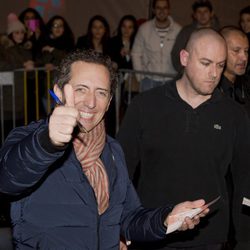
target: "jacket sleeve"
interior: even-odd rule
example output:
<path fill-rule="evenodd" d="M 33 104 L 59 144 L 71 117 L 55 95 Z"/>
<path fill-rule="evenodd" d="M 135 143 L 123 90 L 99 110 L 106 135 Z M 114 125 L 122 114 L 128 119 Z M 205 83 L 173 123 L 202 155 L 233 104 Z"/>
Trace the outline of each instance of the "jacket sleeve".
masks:
<path fill-rule="evenodd" d="M 39 125 L 32 123 L 34 124 L 27 127 L 22 127 L 14 129 L 7 138 L 5 143 L 2 148 L 0 152 L 0 191 L 7 194 L 13 195 L 17 195 L 21 194 L 39 182 L 44 175 L 48 169 L 58 158 L 62 156 L 63 152 L 64 151 L 56 150 L 53 153 L 46 150 L 41 146 L 40 141 L 40 135 L 47 130 L 47 125 Z"/>
<path fill-rule="evenodd" d="M 143 60 L 143 53 L 145 53 L 145 40 L 144 33 L 142 27 L 138 30 L 138 32 L 135 38 L 131 53 L 132 59 L 133 69 L 138 71 L 142 71 L 146 69 L 145 68 Z M 142 77 L 141 78 L 141 74 L 137 75 L 136 76 L 138 81 L 140 81 Z"/>
<path fill-rule="evenodd" d="M 130 182 L 128 186 L 128 191 L 123 214 L 122 219 L 121 229 L 121 233 L 126 240 L 133 241 L 152 241 L 164 239 L 166 236 L 166 228 L 164 225 L 164 221 L 166 217 L 172 209 L 170 206 L 162 207 L 154 209 L 149 209 L 143 208 L 140 204 L 140 202 L 136 192 L 131 182 Z"/>

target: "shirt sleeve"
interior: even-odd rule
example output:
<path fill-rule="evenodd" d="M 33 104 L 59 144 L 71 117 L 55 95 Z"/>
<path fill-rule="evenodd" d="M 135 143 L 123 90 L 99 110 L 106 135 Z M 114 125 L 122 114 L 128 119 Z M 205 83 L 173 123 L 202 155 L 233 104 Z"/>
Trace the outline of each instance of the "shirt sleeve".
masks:
<path fill-rule="evenodd" d="M 143 59 L 143 53 L 145 53 L 145 43 L 144 39 L 143 30 L 140 28 L 135 38 L 131 53 L 132 58 L 132 62 L 134 70 L 140 71 L 144 71 L 142 70 L 145 69 Z M 141 75 L 139 74 L 137 75 L 136 76 L 138 81 L 142 80 L 141 79 Z"/>

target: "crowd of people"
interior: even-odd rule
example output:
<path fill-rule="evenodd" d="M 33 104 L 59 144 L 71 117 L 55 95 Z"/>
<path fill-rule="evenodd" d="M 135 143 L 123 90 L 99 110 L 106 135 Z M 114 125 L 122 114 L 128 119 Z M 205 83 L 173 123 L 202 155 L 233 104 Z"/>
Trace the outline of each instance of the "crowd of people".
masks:
<path fill-rule="evenodd" d="M 11 197 L 11 215 L 14 245 L 19 249 L 122 249 L 209 250 L 250 250 L 250 209 L 242 205 L 243 197 L 250 198 L 250 79 L 249 56 L 250 26 L 250 5 L 239 12 L 239 25 L 221 27 L 210 0 L 196 0 L 192 6 L 193 23 L 182 27 L 170 15 L 170 0 L 153 0 L 152 4 L 153 18 L 139 25 L 135 17 L 129 14 L 121 18 L 115 35 L 111 37 L 108 21 L 98 14 L 90 19 L 86 33 L 76 40 L 65 18 L 56 14 L 45 24 L 37 11 L 29 8 L 21 13 L 19 17 L 12 13 L 8 17 L 7 33 L 1 37 L 0 51 L 1 55 L 0 70 L 11 70 L 21 68 L 31 72 L 35 67 L 42 67 L 55 73 L 53 90 L 58 102 L 48 117 L 24 127 L 19 127 L 10 132 L 0 152 L 0 192 Z M 113 102 L 119 69 L 133 69 L 137 71 L 134 80 L 141 86 L 137 91 L 142 93 L 134 97 L 125 114 L 116 140 L 108 135 L 114 136 Z M 202 212 L 194 217 L 186 218 L 179 226 L 179 231 L 189 231 L 165 234 L 178 219 L 178 214 L 197 208 Z M 220 198 L 209 211 L 204 204 L 216 197 Z"/>
<path fill-rule="evenodd" d="M 43 67 L 47 70 L 53 71 L 67 54 L 77 49 L 92 49 L 98 52 L 111 57 L 114 69 L 132 69 L 143 72 L 148 72 L 148 74 L 137 74 L 136 77 L 131 78 L 132 85 L 129 90 L 136 93 L 161 85 L 167 81 L 173 79 L 177 74 L 182 72 L 182 67 L 179 60 L 179 56 L 180 50 L 184 48 L 187 41 L 190 35 L 195 29 L 205 27 L 210 27 L 216 30 L 220 30 L 219 20 L 214 11 L 212 4 L 208 1 L 195 1 L 192 7 L 193 23 L 182 27 L 170 16 L 170 6 L 168 1 L 152 1 L 153 19 L 146 21 L 140 23 L 133 15 L 126 15 L 121 18 L 117 28 L 113 35 L 111 35 L 109 24 L 105 17 L 98 15 L 93 16 L 89 21 L 86 33 L 76 39 L 70 27 L 65 18 L 59 15 L 54 15 L 45 23 L 38 11 L 32 8 L 28 8 L 21 12 L 18 17 L 15 13 L 10 13 L 7 18 L 7 24 L 6 33 L 0 36 L 0 71 L 12 70 L 22 68 L 28 71 L 32 70 L 36 67 Z M 239 28 L 250 37 L 249 18 L 249 6 L 239 12 Z M 116 122 L 114 115 L 108 115 L 110 118 L 109 128 Z M 110 129 L 110 133 L 114 136 L 115 130 L 114 126 Z M 124 102 L 124 94 L 122 97 L 122 105 Z M 122 90 L 127 92 L 127 86 Z M 111 113 L 115 113 L 112 108 Z"/>
<path fill-rule="evenodd" d="M 1 59 L 1 65 L 0 70 L 23 68 L 27 70 L 42 66 L 49 70 L 53 70 L 68 53 L 76 49 L 92 49 L 103 54 L 111 56 L 116 68 L 126 67 L 127 68 L 133 68 L 129 59 L 131 46 L 132 47 L 137 29 L 137 22 L 135 17 L 131 15 L 127 15 L 122 18 L 117 29 L 117 36 L 111 37 L 109 24 L 105 17 L 98 15 L 94 16 L 90 19 L 86 33 L 78 38 L 75 43 L 75 38 L 70 26 L 63 16 L 57 15 L 51 17 L 46 24 L 38 12 L 34 9 L 28 8 L 21 13 L 18 18 L 15 13 L 10 13 L 7 18 L 7 27 L 6 34 L 2 34 L 0 42 L 1 55 L 5 55 Z"/>
<path fill-rule="evenodd" d="M 134 16 L 130 15 L 123 16 L 120 21 L 114 36 L 111 36 L 109 24 L 105 17 L 98 15 L 93 16 L 89 21 L 86 33 L 76 40 L 70 27 L 65 18 L 59 15 L 54 15 L 45 23 L 39 12 L 32 8 L 28 8 L 21 12 L 19 16 L 13 13 L 8 14 L 6 33 L 1 35 L 0 44 L 1 61 L 0 66 L 0 70 L 23 68 L 27 70 L 31 70 L 35 67 L 43 66 L 49 70 L 53 70 L 59 63 L 66 54 L 76 49 L 93 49 L 98 52 L 109 55 L 114 63 L 114 68 L 126 68 L 151 72 L 156 73 L 175 74 L 181 70 L 178 54 L 185 45 L 190 35 L 195 29 L 203 27 L 209 27 L 219 30 L 220 28 L 218 17 L 215 16 L 212 4 L 208 1 L 197 1 L 192 5 L 193 15 L 193 22 L 189 25 L 182 27 L 170 16 L 170 8 L 169 3 L 162 1 L 153 1 L 154 19 L 141 23 L 138 30 L 138 22 Z M 239 17 L 239 27 L 246 33 L 249 39 L 249 6 L 241 10 Z M 157 86 L 157 76 L 148 79 L 156 81 L 156 85 L 151 86 Z M 141 87 L 147 89 L 145 86 L 150 84 L 144 83 Z M 131 56 L 133 60 L 132 64 Z"/>

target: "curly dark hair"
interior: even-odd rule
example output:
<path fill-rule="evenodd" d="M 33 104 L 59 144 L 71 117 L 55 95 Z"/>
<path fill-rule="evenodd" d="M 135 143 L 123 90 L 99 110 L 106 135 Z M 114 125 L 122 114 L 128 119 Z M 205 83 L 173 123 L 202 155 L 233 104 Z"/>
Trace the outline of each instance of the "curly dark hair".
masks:
<path fill-rule="evenodd" d="M 104 55 L 91 49 L 87 50 L 77 50 L 73 52 L 68 54 L 61 62 L 59 66 L 57 68 L 55 72 L 54 83 L 58 85 L 61 89 L 70 81 L 71 77 L 71 67 L 74 62 L 79 62 L 79 61 L 101 65 L 102 65 L 108 70 L 110 77 L 111 91 L 111 95 L 113 95 L 117 86 L 117 74 L 113 68 L 112 63 L 112 62 L 109 56 Z"/>

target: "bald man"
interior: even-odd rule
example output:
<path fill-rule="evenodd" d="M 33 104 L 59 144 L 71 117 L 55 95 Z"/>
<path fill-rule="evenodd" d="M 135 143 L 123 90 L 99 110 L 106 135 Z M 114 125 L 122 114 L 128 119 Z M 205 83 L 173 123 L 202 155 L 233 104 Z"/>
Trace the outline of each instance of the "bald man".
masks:
<path fill-rule="evenodd" d="M 238 28 L 233 26 L 228 26 L 223 28 L 220 32 L 225 39 L 227 46 L 227 62 L 220 82 L 218 86 L 223 93 L 237 102 L 241 104 L 245 107 L 250 117 L 250 77 L 246 75 L 246 71 L 248 59 L 249 42 L 246 34 Z"/>
<path fill-rule="evenodd" d="M 143 204 L 150 207 L 163 205 L 166 199 L 173 203 L 183 200 L 204 197 L 208 201 L 220 196 L 220 200 L 211 207 L 211 215 L 204 220 L 195 230 L 186 234 L 174 234 L 166 240 L 148 246 L 134 246 L 140 249 L 172 249 L 220 250 L 226 241 L 229 225 L 229 204 L 228 193 L 225 176 L 231 163 L 237 194 L 240 194 L 237 176 L 242 176 L 242 172 L 246 170 L 250 163 L 246 148 L 249 148 L 247 118 L 241 108 L 234 102 L 226 97 L 216 88 L 224 68 L 227 54 L 225 41 L 221 35 L 212 29 L 204 28 L 196 31 L 192 34 L 185 49 L 180 51 L 180 61 L 184 68 L 184 72 L 180 79 L 141 94 L 135 98 L 129 107 L 117 137 L 124 150 L 131 179 L 136 176 L 137 190 Z M 237 197 L 238 209 L 242 197 Z"/>
<path fill-rule="evenodd" d="M 226 65 L 219 83 L 218 88 L 224 95 L 232 99 L 241 105 L 246 110 L 249 117 L 250 117 L 250 78 L 246 74 L 246 70 L 247 66 L 249 45 L 248 39 L 245 33 L 237 27 L 231 26 L 225 26 L 219 31 L 226 41 L 227 47 L 227 60 Z M 243 227 L 241 230 L 242 225 L 238 227 L 238 221 L 237 224 L 236 237 L 239 242 L 239 235 L 242 242 L 242 236 L 248 239 L 250 232 L 250 222 L 246 222 L 245 226 L 243 222 Z M 243 249 L 250 250 L 250 241 L 247 243 L 241 242 L 237 245 L 237 249 Z M 232 177 L 230 171 L 227 176 L 229 187 L 233 193 Z M 230 245 L 234 244 L 234 230 L 230 231 Z M 245 215 L 244 222 L 249 216 L 249 212 Z M 243 244 L 244 248 L 241 248 Z"/>

